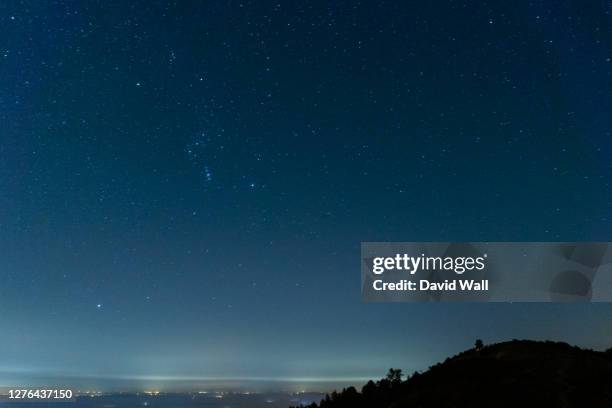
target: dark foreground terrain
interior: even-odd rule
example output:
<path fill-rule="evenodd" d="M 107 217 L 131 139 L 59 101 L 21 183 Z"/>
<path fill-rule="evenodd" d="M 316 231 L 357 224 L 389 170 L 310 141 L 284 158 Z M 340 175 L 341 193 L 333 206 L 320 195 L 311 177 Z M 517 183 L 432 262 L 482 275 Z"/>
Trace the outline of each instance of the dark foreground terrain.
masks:
<path fill-rule="evenodd" d="M 487 346 L 480 345 L 454 356 L 422 373 L 415 373 L 403 381 L 401 370 L 390 370 L 387 377 L 377 382 L 369 381 L 359 392 L 352 386 L 339 393 L 334 392 L 318 404 L 313 404 L 308 408 L 347 408 L 476 407 L 612 407 L 612 349 L 605 352 L 599 352 L 573 347 L 565 343 L 525 341 L 516 340 Z"/>

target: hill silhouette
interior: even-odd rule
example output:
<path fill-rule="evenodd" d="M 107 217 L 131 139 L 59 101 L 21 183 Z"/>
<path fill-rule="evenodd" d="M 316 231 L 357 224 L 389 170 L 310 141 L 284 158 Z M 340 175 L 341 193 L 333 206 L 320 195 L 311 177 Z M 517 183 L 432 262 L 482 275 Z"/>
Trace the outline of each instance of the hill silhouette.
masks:
<path fill-rule="evenodd" d="M 415 373 L 403 381 L 401 370 L 391 369 L 386 377 L 377 382 L 369 381 L 359 392 L 353 386 L 329 395 L 318 404 L 312 404 L 307 408 L 366 408 L 493 407 L 612 407 L 612 349 L 604 352 L 583 349 L 560 342 L 514 340 L 486 346 L 477 340 L 476 346 L 431 367 L 423 373 Z"/>

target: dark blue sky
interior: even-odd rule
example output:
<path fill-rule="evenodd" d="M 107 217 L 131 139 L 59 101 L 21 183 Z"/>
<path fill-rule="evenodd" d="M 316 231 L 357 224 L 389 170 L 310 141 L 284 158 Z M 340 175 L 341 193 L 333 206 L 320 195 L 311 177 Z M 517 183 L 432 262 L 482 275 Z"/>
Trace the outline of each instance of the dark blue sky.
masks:
<path fill-rule="evenodd" d="M 161 377 L 324 379 L 335 380 L 382 376 L 391 365 L 413 372 L 470 346 L 477 337 L 489 342 L 513 338 L 555 339 L 595 348 L 612 347 L 612 306 L 541 304 L 363 304 L 360 300 L 359 242 L 364 241 L 609 241 L 612 227 L 611 158 L 612 7 L 605 1 L 583 2 L 312 2 L 4 1 L 0 6 L 0 324 L 0 385 L 60 376 L 120 378 Z"/>

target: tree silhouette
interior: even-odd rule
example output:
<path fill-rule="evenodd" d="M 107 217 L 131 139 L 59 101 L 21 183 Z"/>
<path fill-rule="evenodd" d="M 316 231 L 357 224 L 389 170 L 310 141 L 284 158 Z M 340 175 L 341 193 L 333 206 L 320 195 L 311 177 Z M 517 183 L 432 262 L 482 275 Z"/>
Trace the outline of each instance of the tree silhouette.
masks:
<path fill-rule="evenodd" d="M 388 380 L 393 384 L 395 384 L 400 383 L 403 375 L 401 369 L 396 369 L 390 368 L 387 374 L 386 379 Z"/>
<path fill-rule="evenodd" d="M 484 344 L 482 340 L 481 339 L 477 339 L 475 342 L 475 349 L 477 350 L 481 350 L 484 346 Z"/>

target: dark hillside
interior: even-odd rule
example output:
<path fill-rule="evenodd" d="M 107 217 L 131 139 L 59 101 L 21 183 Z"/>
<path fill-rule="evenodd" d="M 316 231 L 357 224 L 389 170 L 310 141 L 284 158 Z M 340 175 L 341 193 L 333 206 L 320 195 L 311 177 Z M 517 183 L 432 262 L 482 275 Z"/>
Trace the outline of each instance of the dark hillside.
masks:
<path fill-rule="evenodd" d="M 352 387 L 331 395 L 319 404 L 319 408 L 359 408 L 462 407 L 520 407 L 531 406 L 554 407 L 612 407 L 612 353 L 584 350 L 564 343 L 516 340 L 487 346 L 478 345 L 430 368 L 426 372 L 414 374 L 404 381 L 399 370 L 391 370 L 386 378 L 375 383 L 371 381 L 362 388 L 361 393 Z"/>

